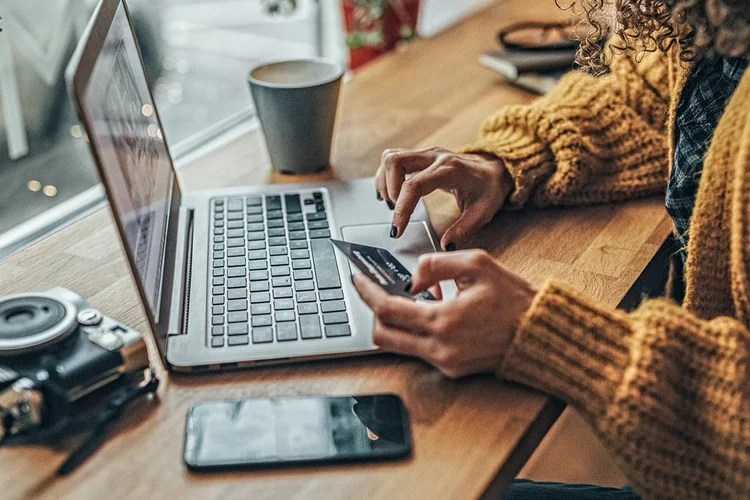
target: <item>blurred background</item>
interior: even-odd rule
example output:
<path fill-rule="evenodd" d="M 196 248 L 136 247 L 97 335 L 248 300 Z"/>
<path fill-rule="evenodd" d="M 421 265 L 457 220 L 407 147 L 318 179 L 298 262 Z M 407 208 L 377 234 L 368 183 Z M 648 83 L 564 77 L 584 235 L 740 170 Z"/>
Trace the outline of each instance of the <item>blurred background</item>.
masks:
<path fill-rule="evenodd" d="M 418 28 L 428 37 L 485 4 L 487 0 L 237 0 L 127 0 L 170 146 L 178 165 L 197 156 L 226 137 L 255 127 L 254 113 L 245 77 L 250 67 L 263 60 L 311 56 L 327 56 L 355 69 L 416 36 Z M 66 89 L 64 74 L 68 61 L 96 5 L 98 0 L 0 0 L 0 165 L 0 260 L 103 205 L 104 195 Z"/>

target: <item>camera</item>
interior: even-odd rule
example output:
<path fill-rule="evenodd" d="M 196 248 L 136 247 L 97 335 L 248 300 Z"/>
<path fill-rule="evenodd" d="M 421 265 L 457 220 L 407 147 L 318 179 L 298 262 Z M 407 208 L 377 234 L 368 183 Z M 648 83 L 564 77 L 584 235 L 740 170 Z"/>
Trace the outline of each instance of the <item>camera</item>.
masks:
<path fill-rule="evenodd" d="M 148 375 L 150 367 L 145 342 L 139 333 L 93 309 L 78 294 L 63 288 L 54 288 L 45 292 L 14 295 L 0 298 L 0 442 L 12 436 L 42 431 L 70 418 L 87 396 L 105 392 L 104 388 L 142 383 Z"/>

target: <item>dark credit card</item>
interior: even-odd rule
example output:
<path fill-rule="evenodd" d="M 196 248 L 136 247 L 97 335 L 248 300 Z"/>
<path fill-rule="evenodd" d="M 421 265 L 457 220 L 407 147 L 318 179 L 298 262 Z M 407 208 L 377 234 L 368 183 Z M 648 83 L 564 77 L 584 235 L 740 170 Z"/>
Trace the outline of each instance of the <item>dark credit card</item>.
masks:
<path fill-rule="evenodd" d="M 426 291 L 414 296 L 406 290 L 411 281 L 412 274 L 386 249 L 352 243 L 331 239 L 332 243 L 347 256 L 352 263 L 363 273 L 391 294 L 412 298 L 427 300 L 437 300 L 432 294 Z"/>

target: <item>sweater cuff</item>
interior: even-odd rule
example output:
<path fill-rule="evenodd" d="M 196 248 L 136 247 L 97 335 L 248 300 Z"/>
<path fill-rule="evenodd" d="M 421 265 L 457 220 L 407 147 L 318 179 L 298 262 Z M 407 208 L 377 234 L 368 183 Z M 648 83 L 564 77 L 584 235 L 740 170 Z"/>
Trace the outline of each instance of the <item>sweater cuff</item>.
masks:
<path fill-rule="evenodd" d="M 596 414 L 602 414 L 613 397 L 617 386 L 622 382 L 624 368 L 630 358 L 631 331 L 627 322 L 627 313 L 601 308 L 573 291 L 556 283 L 548 283 L 538 294 L 529 310 L 522 320 L 510 348 L 498 369 L 499 376 L 530 386 L 580 407 L 585 405 L 588 410 Z"/>

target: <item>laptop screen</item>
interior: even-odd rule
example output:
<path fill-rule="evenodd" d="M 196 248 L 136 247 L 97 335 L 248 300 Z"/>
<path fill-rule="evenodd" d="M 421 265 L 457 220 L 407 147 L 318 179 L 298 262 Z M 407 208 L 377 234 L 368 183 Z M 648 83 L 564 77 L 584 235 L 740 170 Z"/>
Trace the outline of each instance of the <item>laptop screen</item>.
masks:
<path fill-rule="evenodd" d="M 167 226 L 175 177 L 172 164 L 138 50 L 125 9 L 120 1 L 117 8 L 101 49 L 95 62 L 80 104 L 88 118 L 88 137 L 98 154 L 100 171 L 107 186 L 112 208 L 121 224 L 124 242 L 133 262 L 149 308 L 154 318 L 158 318 L 167 238 Z"/>

